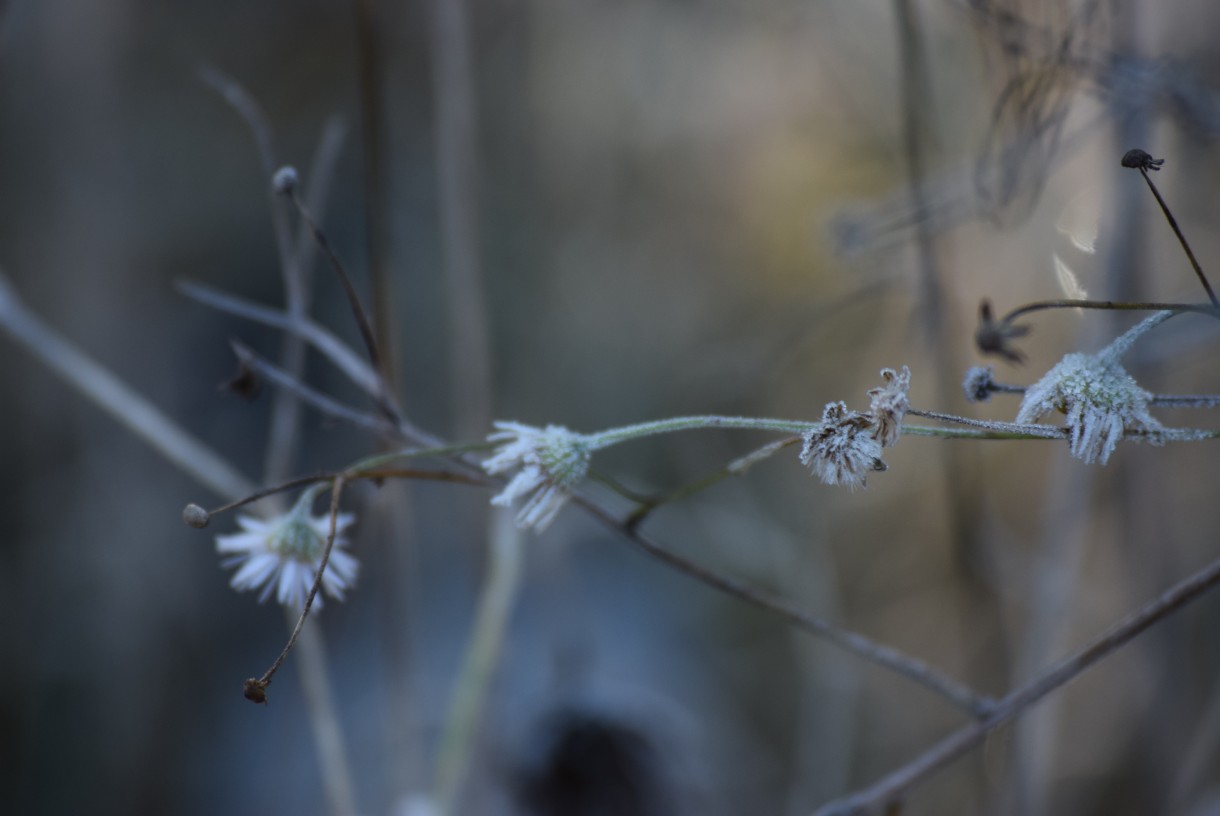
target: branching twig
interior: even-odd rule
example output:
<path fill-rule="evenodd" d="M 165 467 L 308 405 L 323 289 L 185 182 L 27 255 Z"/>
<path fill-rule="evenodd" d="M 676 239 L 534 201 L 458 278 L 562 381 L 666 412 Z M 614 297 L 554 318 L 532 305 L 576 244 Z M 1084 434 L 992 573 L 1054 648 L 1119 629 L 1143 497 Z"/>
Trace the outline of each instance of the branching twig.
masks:
<path fill-rule="evenodd" d="M 304 402 L 311 405 L 328 417 L 346 422 L 384 436 L 398 436 L 398 427 L 386 419 L 351 408 L 312 388 L 271 363 L 260 358 L 250 349 L 238 341 L 232 340 L 231 345 L 240 362 L 276 385 L 293 393 Z"/>
<path fill-rule="evenodd" d="M 965 726 L 945 738 L 912 761 L 860 792 L 827 804 L 816 811 L 815 816 L 843 816 L 885 812 L 886 808 L 896 806 L 907 791 L 927 777 L 981 743 L 988 734 L 1113 653 L 1153 625 L 1194 601 L 1220 582 L 1220 559 L 1185 579 L 1118 623 L 1073 654 L 1006 696 L 980 721 Z"/>
<path fill-rule="evenodd" d="M 223 312 L 248 320 L 275 328 L 302 338 L 328 359 L 362 391 L 375 397 L 379 389 L 377 373 L 361 358 L 328 329 L 310 320 L 295 320 L 281 310 L 264 306 L 196 282 L 181 280 L 175 285 L 181 293 L 194 300 Z"/>
<path fill-rule="evenodd" d="M 696 580 L 750 605 L 776 614 L 798 628 L 823 638 L 864 659 L 882 666 L 923 685 L 961 709 L 979 718 L 991 712 L 994 701 L 921 661 L 852 631 L 843 629 L 784 600 L 770 596 L 730 577 L 691 561 L 656 543 L 636 529 L 631 528 L 599 505 L 582 497 L 574 497 L 574 501 L 606 526 L 623 535 L 653 557 Z"/>

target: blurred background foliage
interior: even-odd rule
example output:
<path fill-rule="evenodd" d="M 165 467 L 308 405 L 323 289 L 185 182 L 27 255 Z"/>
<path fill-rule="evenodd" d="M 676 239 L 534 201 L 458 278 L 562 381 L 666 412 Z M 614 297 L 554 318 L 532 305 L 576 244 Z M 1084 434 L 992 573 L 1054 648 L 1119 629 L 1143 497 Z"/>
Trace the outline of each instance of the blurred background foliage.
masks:
<path fill-rule="evenodd" d="M 1218 8 L 1203 0 L 1085 2 L 774 0 L 491 0 L 468 4 L 481 276 L 487 302 L 495 417 L 588 430 L 670 415 L 715 412 L 816 419 L 830 399 L 861 407 L 882 366 L 911 365 L 916 407 L 1011 419 L 1016 401 L 968 407 L 955 383 L 978 359 L 970 340 L 980 298 L 1008 307 L 1062 294 L 1056 258 L 1094 298 L 1202 299 L 1185 260 L 1137 177 L 1117 164 L 1131 146 L 1168 158 L 1158 179 L 1206 269 L 1217 270 Z M 235 76 L 268 111 L 280 160 L 305 169 L 326 121 L 338 115 L 349 128 L 324 222 L 332 243 L 368 292 L 367 173 L 384 185 L 397 372 L 409 414 L 426 428 L 454 433 L 454 342 L 438 213 L 433 3 L 16 1 L 0 3 L 0 264 L 32 308 L 254 478 L 261 470 L 270 395 L 249 403 L 216 389 L 232 373 L 231 336 L 274 356 L 281 337 L 183 299 L 174 281 L 198 280 L 268 304 L 282 301 L 264 177 L 248 129 L 196 73 L 206 63 Z M 0 641 L 0 811 L 7 813 L 321 813 L 327 811 L 291 659 L 266 709 L 246 705 L 238 689 L 277 653 L 285 633 L 280 611 L 229 590 L 210 535 L 180 523 L 183 504 L 217 502 L 8 342 L 1 342 Z M 526 581 L 491 697 L 463 813 L 802 813 L 903 763 L 961 719 L 922 689 L 795 632 L 640 555 L 573 509 L 529 543 Z M 1216 554 L 1215 454 L 1210 445 L 1124 446 L 1105 470 L 1069 460 L 1066 444 L 949 442 L 907 438 L 862 493 L 823 487 L 787 455 L 655 515 L 649 533 L 687 556 L 767 588 L 999 695 Z M 1220 814 L 1220 600 L 1210 598 L 1160 626 L 916 792 L 906 813 Z M 399 491 L 351 490 L 361 586 L 322 617 L 361 813 L 398 813 L 431 782 L 431 760 L 483 570 L 486 490 L 424 484 Z M 634 444 L 599 455 L 597 466 L 640 490 L 665 490 L 713 470 L 763 440 L 711 430 Z M 1217 392 L 1214 328 L 1188 316 L 1163 328 L 1131 362 L 1145 387 L 1172 392 Z M 1064 313 L 1037 315 L 1024 368 L 998 364 L 1001 380 L 1031 382 L 1068 350 L 1095 350 L 1134 319 Z M 357 15 L 373 11 L 385 154 L 372 168 L 363 160 Z M 296 472 L 336 467 L 376 449 L 375 439 L 309 415 Z M 349 341 L 358 341 L 340 289 L 329 272 L 316 276 L 315 315 Z M 359 399 L 322 361 L 310 359 L 309 381 L 350 401 Z M 1171 424 L 1207 424 L 1196 412 L 1177 411 Z"/>

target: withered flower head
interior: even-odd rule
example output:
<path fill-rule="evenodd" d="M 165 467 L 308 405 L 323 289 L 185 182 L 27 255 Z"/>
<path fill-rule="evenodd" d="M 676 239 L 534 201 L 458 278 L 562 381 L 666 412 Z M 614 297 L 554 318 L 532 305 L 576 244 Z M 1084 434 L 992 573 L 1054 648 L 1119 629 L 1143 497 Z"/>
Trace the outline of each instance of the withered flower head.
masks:
<path fill-rule="evenodd" d="M 886 470 L 886 465 L 881 458 L 883 445 L 875 438 L 876 422 L 871 416 L 848 410 L 843 401 L 825 405 L 822 421 L 804 434 L 800 460 L 824 483 L 830 485 L 843 484 L 852 489 L 866 486 L 866 477 L 869 472 Z"/>
<path fill-rule="evenodd" d="M 1164 163 L 1164 159 L 1154 159 L 1150 154 L 1143 150 L 1138 148 L 1129 150 L 1125 153 L 1121 160 L 1121 166 L 1136 169 L 1158 171 Z"/>
<path fill-rule="evenodd" d="M 997 321 L 994 316 L 990 302 L 984 299 L 980 305 L 980 317 L 975 336 L 976 345 L 982 353 L 998 355 L 1015 364 L 1021 364 L 1025 359 L 1024 355 L 1011 344 L 1011 340 L 1029 335 L 1029 326 L 1012 325 L 1005 321 Z"/>

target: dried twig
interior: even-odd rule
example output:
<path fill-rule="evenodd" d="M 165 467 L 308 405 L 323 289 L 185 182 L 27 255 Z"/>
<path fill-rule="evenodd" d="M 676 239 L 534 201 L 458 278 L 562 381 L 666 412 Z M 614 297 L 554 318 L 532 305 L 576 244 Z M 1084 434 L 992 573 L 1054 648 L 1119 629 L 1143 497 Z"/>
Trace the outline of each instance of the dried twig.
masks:
<path fill-rule="evenodd" d="M 862 791 L 827 804 L 817 810 L 813 816 L 843 816 L 885 812 L 887 808 L 896 807 L 907 792 L 930 775 L 980 744 L 989 733 L 1106 658 L 1149 628 L 1197 599 L 1220 582 L 1220 560 L 1216 560 L 1177 584 L 1097 637 L 1087 645 L 1000 700 L 985 717 L 954 732 L 910 762 Z"/>

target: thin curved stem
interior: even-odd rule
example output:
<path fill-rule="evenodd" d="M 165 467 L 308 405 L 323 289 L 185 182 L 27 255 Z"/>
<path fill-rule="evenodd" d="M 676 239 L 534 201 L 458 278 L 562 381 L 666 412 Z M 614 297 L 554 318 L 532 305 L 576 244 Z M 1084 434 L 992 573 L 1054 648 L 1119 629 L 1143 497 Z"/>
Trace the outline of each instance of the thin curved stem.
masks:
<path fill-rule="evenodd" d="M 595 451 L 628 440 L 657 434 L 700 429 L 730 429 L 772 431 L 799 435 L 816 426 L 817 422 L 763 418 L 737 417 L 714 415 L 695 415 L 651 421 L 613 428 L 586 435 L 585 439 L 589 449 Z"/>
<path fill-rule="evenodd" d="M 341 474 L 334 479 L 331 488 L 331 497 L 329 513 L 329 530 L 320 561 L 312 584 L 296 623 L 286 644 L 277 658 L 260 678 L 247 680 L 245 684 L 245 696 L 253 702 L 266 702 L 265 690 L 297 642 L 322 583 L 337 534 L 337 524 L 339 512 L 339 502 L 345 482 L 345 476 Z"/>
<path fill-rule="evenodd" d="M 1157 201 L 1171 228 L 1178 239 L 1192 267 L 1205 290 L 1213 306 L 1220 310 L 1220 303 L 1200 265 L 1194 253 L 1166 202 L 1152 180 L 1146 167 L 1137 168 Z"/>
<path fill-rule="evenodd" d="M 750 605 L 773 613 L 800 629 L 823 638 L 861 658 L 882 666 L 922 685 L 960 709 L 978 717 L 987 716 L 994 704 L 993 700 L 918 659 L 852 631 L 844 629 L 787 601 L 764 593 L 730 577 L 694 562 L 656 543 L 636 529 L 632 529 L 598 505 L 577 495 L 573 500 L 607 527 L 623 535 L 651 556 L 684 574 Z"/>
<path fill-rule="evenodd" d="M 999 323 L 1008 324 L 1019 317 L 1037 311 L 1057 309 L 1079 309 L 1149 311 L 1172 311 L 1180 313 L 1198 313 L 1220 319 L 1220 307 L 1204 304 L 1145 302 L 1099 301 L 1074 299 L 1058 299 L 1052 300 L 1037 301 L 1020 306 L 1004 315 Z"/>
<path fill-rule="evenodd" d="M 1220 583 L 1220 560 L 1216 560 L 1167 590 L 1161 595 L 1107 630 L 1080 649 L 1000 700 L 985 717 L 954 732 L 904 766 L 879 780 L 867 789 L 827 804 L 817 810 L 813 816 L 853 816 L 878 812 L 898 804 L 908 790 L 938 770 L 982 743 L 987 735 L 1118 650 L 1150 627 L 1186 606 Z"/>

